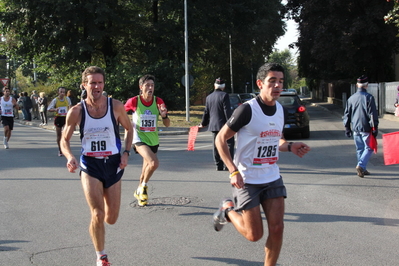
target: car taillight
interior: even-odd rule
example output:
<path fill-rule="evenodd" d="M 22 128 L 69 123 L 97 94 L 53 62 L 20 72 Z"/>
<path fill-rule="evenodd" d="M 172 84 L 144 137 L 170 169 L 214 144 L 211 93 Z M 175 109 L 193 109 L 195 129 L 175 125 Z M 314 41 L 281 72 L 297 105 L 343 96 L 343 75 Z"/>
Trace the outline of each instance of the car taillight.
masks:
<path fill-rule="evenodd" d="M 298 108 L 298 112 L 300 112 L 301 113 L 306 111 L 306 107 L 304 106 L 299 106 Z"/>

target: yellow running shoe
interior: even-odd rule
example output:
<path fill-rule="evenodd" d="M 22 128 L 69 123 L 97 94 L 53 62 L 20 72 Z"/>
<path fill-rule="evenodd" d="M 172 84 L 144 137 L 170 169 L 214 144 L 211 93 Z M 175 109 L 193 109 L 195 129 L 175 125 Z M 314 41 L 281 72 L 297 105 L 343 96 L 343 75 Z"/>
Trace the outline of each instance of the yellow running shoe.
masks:
<path fill-rule="evenodd" d="M 147 189 L 148 191 L 148 186 L 142 186 L 140 185 L 136 191 L 135 189 L 134 196 L 137 199 L 138 203 L 139 206 L 143 206 L 147 205 L 148 198 Z"/>

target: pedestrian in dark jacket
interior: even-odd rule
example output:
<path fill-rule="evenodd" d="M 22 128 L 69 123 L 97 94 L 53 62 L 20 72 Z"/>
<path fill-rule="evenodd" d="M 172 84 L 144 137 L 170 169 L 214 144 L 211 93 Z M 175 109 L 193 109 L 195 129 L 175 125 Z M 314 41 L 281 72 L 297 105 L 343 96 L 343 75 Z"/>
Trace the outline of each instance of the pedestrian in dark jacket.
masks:
<path fill-rule="evenodd" d="M 358 89 L 357 92 L 350 97 L 347 102 L 343 118 L 343 122 L 346 130 L 345 133 L 347 137 L 353 137 L 355 142 L 357 157 L 357 163 L 356 170 L 359 177 L 363 177 L 370 174 L 367 170 L 367 164 L 371 156 L 373 151 L 370 145 L 370 138 L 372 134 L 377 138 L 379 119 L 374 97 L 371 94 L 367 93 L 368 82 L 368 78 L 363 75 L 357 79 L 357 85 Z"/>
<path fill-rule="evenodd" d="M 214 147 L 213 151 L 213 155 L 216 166 L 216 170 L 219 171 L 227 170 L 223 162 L 215 145 L 215 139 L 220 130 L 231 116 L 232 112 L 230 104 L 229 95 L 223 91 L 225 88 L 225 82 L 221 78 L 217 78 L 214 84 L 214 92 L 207 96 L 205 108 L 200 127 L 208 126 L 208 131 L 212 131 L 213 137 L 213 143 Z M 234 146 L 235 144 L 234 137 L 233 137 L 227 141 L 230 153 L 232 158 L 234 157 Z"/>
<path fill-rule="evenodd" d="M 18 105 L 17 103 L 17 107 L 16 105 L 13 110 L 14 114 L 14 118 L 17 119 L 19 119 L 19 110 Z M 17 101 L 18 104 L 19 95 L 16 91 L 14 91 L 12 97 Z"/>
<path fill-rule="evenodd" d="M 23 118 L 23 120 L 26 120 L 24 108 L 23 109 L 24 103 L 23 105 L 24 99 L 24 93 L 22 92 L 19 93 L 19 99 L 18 97 L 17 103 L 19 108 L 22 112 Z"/>
<path fill-rule="evenodd" d="M 33 106 L 30 97 L 29 97 L 27 92 L 24 92 L 23 95 L 24 95 L 23 104 L 23 109 L 25 120 L 30 121 L 32 120 L 31 114 L 31 110 Z"/>

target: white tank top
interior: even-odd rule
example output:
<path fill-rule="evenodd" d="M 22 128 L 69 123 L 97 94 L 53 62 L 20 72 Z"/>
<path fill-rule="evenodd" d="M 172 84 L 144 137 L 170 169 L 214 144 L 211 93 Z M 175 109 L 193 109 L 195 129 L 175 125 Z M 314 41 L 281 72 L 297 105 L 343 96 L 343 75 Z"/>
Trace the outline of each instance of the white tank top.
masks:
<path fill-rule="evenodd" d="M 4 96 L 2 97 L 1 98 L 1 116 L 13 117 L 13 108 L 12 97 L 10 96 L 8 101 L 4 101 Z"/>
<path fill-rule="evenodd" d="M 87 156 L 94 157 L 104 157 L 115 154 L 120 153 L 121 147 L 121 142 L 119 132 L 119 127 L 117 123 L 113 113 L 112 102 L 112 98 L 107 98 L 108 103 L 107 107 L 107 111 L 105 115 L 100 118 L 94 118 L 90 116 L 87 110 L 85 101 L 82 102 L 82 120 L 80 124 L 80 134 L 82 146 L 82 154 Z"/>
<path fill-rule="evenodd" d="M 276 163 L 279 157 L 279 141 L 281 138 L 284 125 L 284 114 L 283 107 L 276 101 L 276 113 L 272 116 L 268 116 L 264 114 L 256 99 L 253 99 L 248 102 L 252 111 L 252 116 L 250 122 L 245 126 L 240 129 L 237 133 L 237 146 L 234 161 L 242 175 L 245 183 L 252 184 L 262 184 L 272 182 L 278 179 L 280 176 L 279 168 Z"/>

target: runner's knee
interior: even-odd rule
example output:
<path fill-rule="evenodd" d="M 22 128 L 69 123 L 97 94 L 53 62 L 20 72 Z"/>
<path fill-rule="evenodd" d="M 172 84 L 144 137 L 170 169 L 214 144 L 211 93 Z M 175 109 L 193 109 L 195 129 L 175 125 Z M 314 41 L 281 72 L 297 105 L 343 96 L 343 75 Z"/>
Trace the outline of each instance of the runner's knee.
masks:
<path fill-rule="evenodd" d="M 284 228 L 284 224 L 282 221 L 281 223 L 273 224 L 275 225 L 270 225 L 268 226 L 269 234 L 271 237 L 276 236 L 274 237 L 279 237 L 283 235 Z"/>
<path fill-rule="evenodd" d="M 117 213 L 116 215 L 107 215 L 105 219 L 105 222 L 110 225 L 112 225 L 116 223 L 118 217 Z"/>
<path fill-rule="evenodd" d="M 98 223 L 104 222 L 105 218 L 105 214 L 104 210 L 99 209 L 96 209 L 92 210 L 92 220 L 93 220 Z"/>
<path fill-rule="evenodd" d="M 152 169 L 152 170 L 156 170 L 159 166 L 159 161 L 157 160 L 152 160 L 148 162 L 148 167 Z"/>
<path fill-rule="evenodd" d="M 247 231 L 247 234 L 245 235 L 246 239 L 252 242 L 255 242 L 259 240 L 263 237 L 263 229 L 254 229 L 256 230 L 251 230 Z"/>

